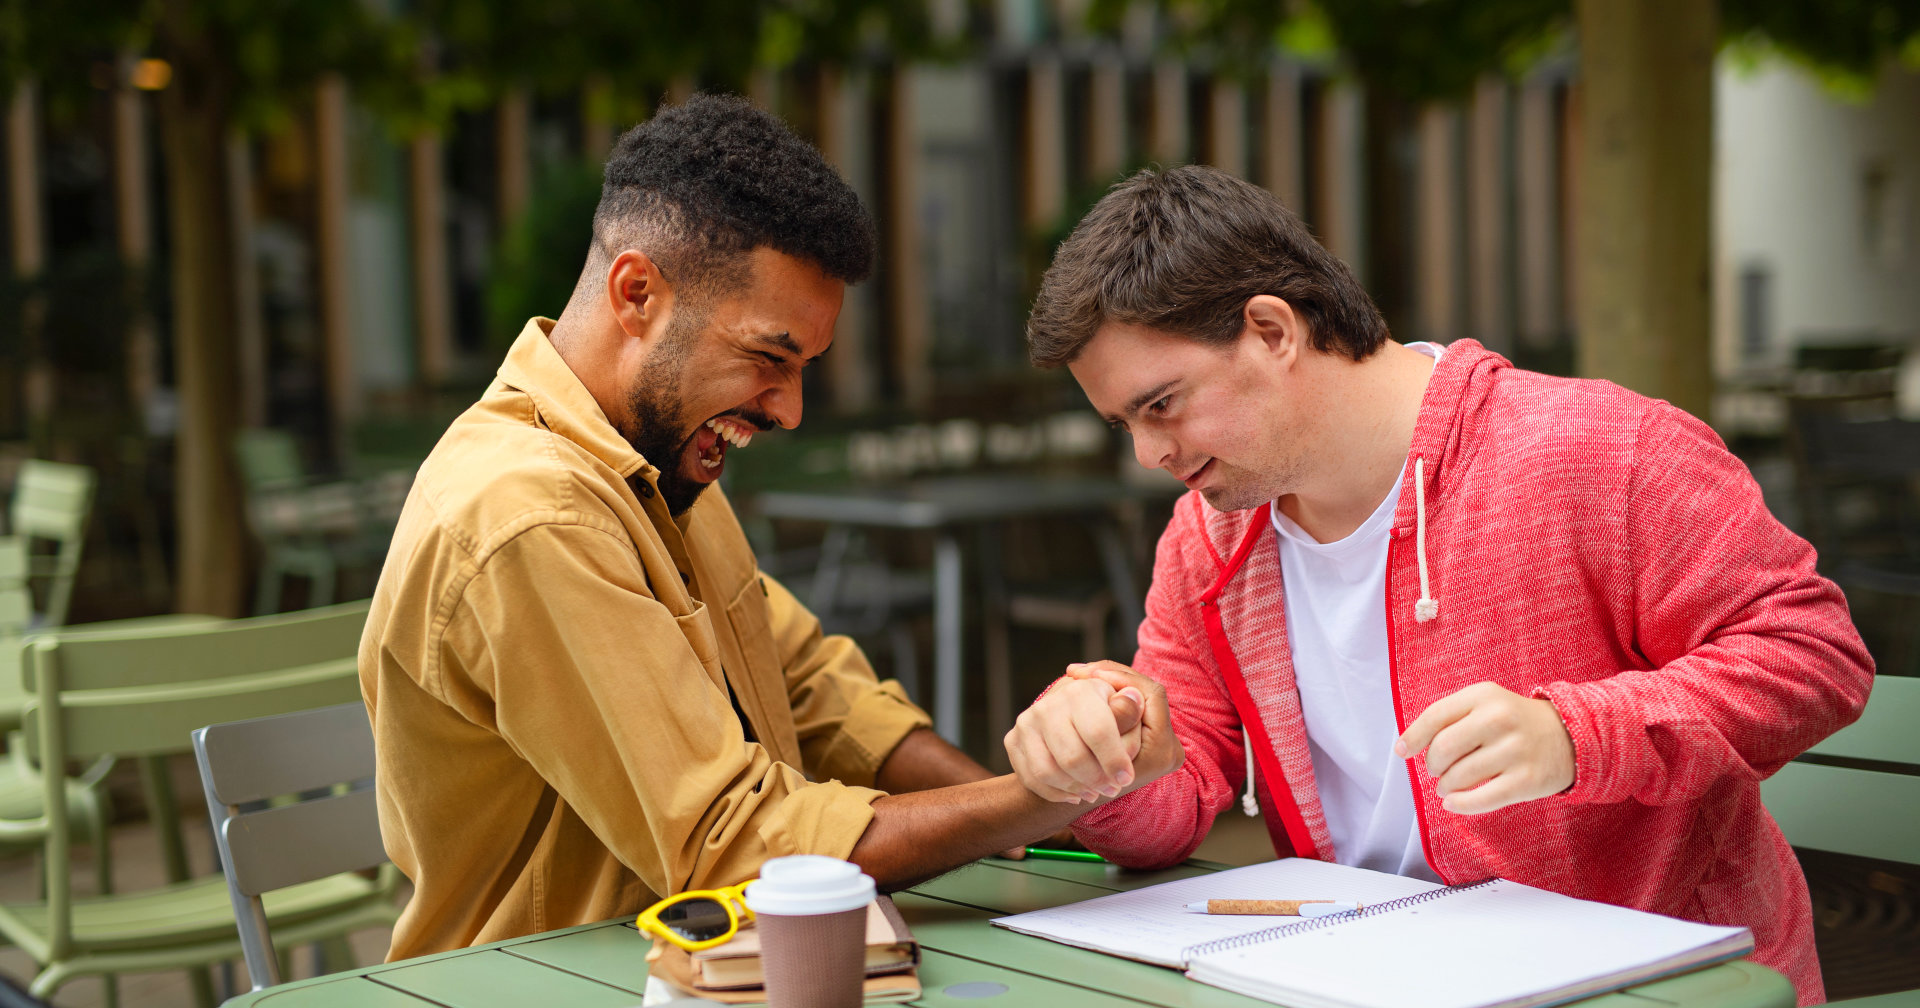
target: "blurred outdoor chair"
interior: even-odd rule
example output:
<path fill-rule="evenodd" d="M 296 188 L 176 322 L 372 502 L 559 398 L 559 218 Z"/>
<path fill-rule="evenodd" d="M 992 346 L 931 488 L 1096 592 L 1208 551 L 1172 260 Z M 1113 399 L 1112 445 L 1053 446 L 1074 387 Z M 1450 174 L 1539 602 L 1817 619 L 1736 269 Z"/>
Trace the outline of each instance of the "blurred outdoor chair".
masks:
<path fill-rule="evenodd" d="M 932 612 L 933 594 L 932 572 L 922 569 L 905 569 L 892 565 L 861 530 L 834 524 L 818 547 L 763 553 L 760 568 L 783 581 L 821 622 L 823 632 L 871 643 L 885 641 L 891 665 L 890 673 L 916 702 L 924 702 L 919 675 L 918 649 L 911 621 Z"/>
<path fill-rule="evenodd" d="M 375 746 L 365 705 L 358 701 L 331 707 L 209 726 L 193 732 L 194 747 L 220 861 L 238 926 L 253 991 L 284 982 L 262 898 L 264 894 L 342 873 L 378 868 L 387 873 L 398 873 L 388 860 L 381 837 L 374 793 Z M 337 970 L 351 967 L 350 955 L 335 941 L 343 962 L 328 964 Z"/>
<path fill-rule="evenodd" d="M 45 604 L 28 620 L 31 627 L 55 627 L 65 624 L 84 542 L 85 530 L 92 505 L 96 479 L 92 468 L 29 458 L 20 465 L 12 492 L 9 533 L 28 544 L 28 583 L 43 585 Z M 51 553 L 43 553 L 38 547 L 43 543 L 52 545 Z"/>
<path fill-rule="evenodd" d="M 1790 397 L 1788 442 L 1796 474 L 1800 506 L 1808 537 L 1819 552 L 1821 570 L 1848 591 L 1862 590 L 1895 597 L 1911 615 L 1896 621 L 1905 632 L 1904 661 L 1890 664 L 1920 673 L 1920 667 L 1920 593 L 1920 422 L 1893 418 L 1891 396 Z"/>
<path fill-rule="evenodd" d="M 42 635 L 25 642 L 31 700 L 26 723 L 26 742 L 45 768 L 106 756 L 138 756 L 170 883 L 138 892 L 76 897 L 69 877 L 74 828 L 65 788 L 49 773 L 44 791 L 46 899 L 0 901 L 0 933 L 42 967 L 30 990 L 43 998 L 76 976 L 196 967 L 195 984 L 203 1002 L 211 1002 L 212 983 L 203 966 L 243 955 L 225 882 L 214 876 L 191 878 L 165 758 L 191 751 L 191 731 L 210 724 L 358 701 L 357 651 L 368 605 L 356 603 L 309 611 L 204 625 Z M 394 875 L 369 880 L 350 873 L 292 887 L 267 897 L 267 912 L 286 941 L 302 944 L 393 921 Z"/>
<path fill-rule="evenodd" d="M 957 419 L 851 432 L 833 441 L 813 436 L 752 469 L 738 469 L 728 491 L 740 497 L 749 526 L 820 529 L 816 548 L 775 551 L 760 549 L 761 566 L 785 576 L 828 628 L 858 636 L 884 634 L 895 655 L 896 677 L 935 718 L 936 731 L 959 744 L 965 727 L 964 650 L 978 640 L 986 695 L 985 724 L 989 743 L 1011 726 L 1016 694 L 1012 628 L 1037 627 L 1074 633 L 1085 657 L 1130 656 L 1130 639 L 1141 608 L 1131 538 L 1141 506 L 1162 493 L 1121 483 L 1111 475 L 1111 433 L 1096 417 L 1081 410 L 1017 421 Z M 932 689 L 920 690 L 914 621 L 932 616 Z M 778 473 L 780 457 L 792 472 Z"/>
<path fill-rule="evenodd" d="M 1920 735 L 1913 730 L 1920 721 L 1920 678 L 1877 675 L 1872 694 L 1860 719 L 1815 746 L 1762 783 L 1762 800 L 1792 846 L 1920 867 L 1920 773 Z M 1905 906 L 1861 914 L 1876 920 L 1855 922 L 1882 934 L 1889 949 L 1912 948 L 1920 926 L 1913 912 L 1918 894 L 1894 885 L 1889 897 Z M 1920 961 L 1869 961 L 1860 963 L 1860 972 L 1907 985 L 1920 984 Z M 1862 1006 L 1920 1006 L 1920 989 L 1841 1003 Z M 1829 988 L 1847 979 L 1828 973 Z M 1826 917 L 1826 907 L 1816 904 L 1816 916 Z M 1825 960 L 1838 950 L 1823 949 Z"/>
<path fill-rule="evenodd" d="M 261 547 L 261 563 L 256 582 L 254 612 L 258 616 L 279 610 L 288 578 L 306 579 L 308 606 L 329 604 L 336 598 L 341 569 L 380 563 L 389 542 L 392 521 L 399 509 L 394 499 L 404 500 L 410 477 L 395 473 L 366 481 L 314 478 L 307 471 L 292 433 L 278 429 L 247 429 L 236 435 L 236 451 L 246 495 L 247 520 Z"/>
<path fill-rule="evenodd" d="M 24 635 L 32 619 L 32 602 L 27 573 L 29 553 L 27 543 L 17 536 L 0 537 L 0 640 L 18 638 Z"/>
<path fill-rule="evenodd" d="M 0 699 L 1 731 L 7 731 L 8 750 L 0 759 L 0 851 L 37 846 L 45 835 L 44 806 L 45 782 L 13 727 L 17 729 L 24 695 L 20 685 L 20 659 L 23 637 L 31 617 L 31 595 L 27 584 L 28 544 L 16 537 L 0 537 Z M 111 862 L 107 846 L 101 842 L 110 813 L 106 791 L 101 785 L 113 762 L 104 758 L 65 782 L 75 841 L 95 845 L 96 882 L 101 892 L 111 891 Z"/>

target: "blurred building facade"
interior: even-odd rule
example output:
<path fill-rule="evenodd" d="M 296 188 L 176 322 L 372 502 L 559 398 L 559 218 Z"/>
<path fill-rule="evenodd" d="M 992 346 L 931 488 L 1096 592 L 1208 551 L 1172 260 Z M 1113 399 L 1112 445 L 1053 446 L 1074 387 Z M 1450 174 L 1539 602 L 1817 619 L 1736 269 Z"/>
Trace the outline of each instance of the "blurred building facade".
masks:
<path fill-rule="evenodd" d="M 1843 345 L 1908 344 L 1920 337 L 1920 224 L 1916 212 L 1920 180 L 1920 73 L 1888 71 L 1870 96 L 1850 100 L 1834 96 L 1809 74 L 1783 63 L 1752 67 L 1724 59 L 1717 78 L 1715 205 L 1716 255 L 1716 347 L 1721 371 L 1791 365 L 1799 348 Z"/>

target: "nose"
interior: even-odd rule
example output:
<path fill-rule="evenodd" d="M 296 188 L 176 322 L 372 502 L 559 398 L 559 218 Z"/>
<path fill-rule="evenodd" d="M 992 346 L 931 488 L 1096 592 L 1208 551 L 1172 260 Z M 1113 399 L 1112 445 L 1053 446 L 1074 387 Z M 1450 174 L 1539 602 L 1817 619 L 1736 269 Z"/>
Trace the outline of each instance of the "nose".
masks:
<path fill-rule="evenodd" d="M 1170 441 L 1144 430 L 1135 430 L 1131 434 L 1135 456 L 1138 464 L 1147 469 L 1162 468 L 1168 457 Z"/>
<path fill-rule="evenodd" d="M 801 383 L 798 374 L 782 380 L 765 391 L 757 400 L 760 411 L 779 426 L 786 429 L 793 429 L 799 425 L 803 411 Z"/>

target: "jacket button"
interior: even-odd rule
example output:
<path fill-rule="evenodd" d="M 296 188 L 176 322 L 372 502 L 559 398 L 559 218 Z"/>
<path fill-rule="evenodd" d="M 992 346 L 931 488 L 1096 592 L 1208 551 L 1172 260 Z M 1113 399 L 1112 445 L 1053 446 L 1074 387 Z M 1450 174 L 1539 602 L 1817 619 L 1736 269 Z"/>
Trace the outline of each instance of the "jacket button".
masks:
<path fill-rule="evenodd" d="M 642 498 L 651 499 L 654 495 L 655 491 L 651 484 L 644 482 L 640 482 L 637 487 L 638 493 Z"/>

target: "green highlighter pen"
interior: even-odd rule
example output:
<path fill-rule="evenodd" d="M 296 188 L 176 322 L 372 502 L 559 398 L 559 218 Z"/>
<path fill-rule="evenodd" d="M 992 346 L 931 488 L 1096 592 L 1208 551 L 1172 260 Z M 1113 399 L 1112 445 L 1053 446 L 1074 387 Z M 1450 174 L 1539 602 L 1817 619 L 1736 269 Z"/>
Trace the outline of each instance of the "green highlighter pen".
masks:
<path fill-rule="evenodd" d="M 1044 860 L 1075 861 L 1105 863 L 1105 859 L 1098 854 L 1088 851 L 1056 849 L 1029 846 L 1025 848 L 1026 855 L 1030 858 Z"/>

